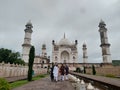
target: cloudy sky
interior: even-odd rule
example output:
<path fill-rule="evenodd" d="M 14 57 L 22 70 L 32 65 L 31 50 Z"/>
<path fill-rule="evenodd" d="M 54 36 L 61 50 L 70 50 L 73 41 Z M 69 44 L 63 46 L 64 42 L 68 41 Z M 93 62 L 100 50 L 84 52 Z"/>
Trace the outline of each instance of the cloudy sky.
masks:
<path fill-rule="evenodd" d="M 111 45 L 110 49 L 111 49 L 112 60 L 119 59 L 120 59 L 120 40 L 119 42 L 120 36 L 120 0 L 0 0 L 0 48 L 6 48 L 14 50 L 12 51 L 17 51 L 22 52 L 22 46 L 24 39 L 24 33 L 25 25 L 30 19 L 33 25 L 32 42 L 36 49 L 36 55 L 41 54 L 41 47 L 43 43 L 47 44 L 47 49 L 48 55 L 52 56 L 52 49 L 51 51 L 52 44 L 52 40 L 59 42 L 61 38 L 63 38 L 64 33 L 66 33 L 66 37 L 72 42 L 74 42 L 74 40 L 78 40 L 78 47 L 79 61 L 82 62 L 82 45 L 85 41 L 86 42 L 88 50 L 88 62 L 102 62 L 101 49 L 99 46 L 100 44 L 100 38 L 98 30 L 98 24 L 102 18 L 105 22 L 107 26 L 106 26 L 108 30 L 108 40 Z"/>

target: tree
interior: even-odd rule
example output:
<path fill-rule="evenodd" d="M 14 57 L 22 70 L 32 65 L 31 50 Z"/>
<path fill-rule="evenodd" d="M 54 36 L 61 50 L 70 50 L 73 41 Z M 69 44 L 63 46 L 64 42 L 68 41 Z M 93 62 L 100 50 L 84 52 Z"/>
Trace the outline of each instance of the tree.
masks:
<path fill-rule="evenodd" d="M 18 59 L 13 62 L 16 64 L 18 64 L 25 65 L 25 64 L 24 60 Z"/>
<path fill-rule="evenodd" d="M 33 69 L 33 65 L 35 54 L 35 49 L 33 45 L 30 49 L 29 56 L 28 69 L 28 81 L 32 81 L 32 77 Z"/>
<path fill-rule="evenodd" d="M 0 51 L 0 62 L 5 61 L 3 62 L 8 63 L 10 59 L 10 55 L 12 54 L 12 51 L 8 49 L 1 48 Z"/>
<path fill-rule="evenodd" d="M 84 74 L 86 74 L 86 67 L 84 65 Z"/>
<path fill-rule="evenodd" d="M 79 67 L 77 67 L 76 70 L 76 72 L 80 73 L 81 71 Z"/>
<path fill-rule="evenodd" d="M 14 52 L 11 50 L 3 48 L 0 48 L 0 63 L 4 61 L 6 63 L 10 62 L 8 63 L 13 64 L 11 63 L 19 64 L 25 64 L 25 63 L 20 57 L 20 53 L 18 52 Z"/>
<path fill-rule="evenodd" d="M 95 67 L 96 66 L 92 65 L 92 74 L 95 75 L 96 75 L 96 72 Z"/>
<path fill-rule="evenodd" d="M 113 67 L 114 66 L 120 66 L 120 60 L 112 60 Z"/>

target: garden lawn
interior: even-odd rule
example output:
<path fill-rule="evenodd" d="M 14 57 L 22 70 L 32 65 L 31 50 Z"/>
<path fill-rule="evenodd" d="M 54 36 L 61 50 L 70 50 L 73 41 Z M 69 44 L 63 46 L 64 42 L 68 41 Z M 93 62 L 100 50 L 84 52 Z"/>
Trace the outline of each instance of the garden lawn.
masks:
<path fill-rule="evenodd" d="M 21 81 L 16 81 L 12 83 L 10 83 L 10 85 L 11 89 L 21 86 L 30 82 L 26 80 L 19 80 Z M 43 75 L 39 75 L 32 78 L 33 82 L 35 80 L 38 80 L 47 76 L 47 74 L 41 74 Z"/>

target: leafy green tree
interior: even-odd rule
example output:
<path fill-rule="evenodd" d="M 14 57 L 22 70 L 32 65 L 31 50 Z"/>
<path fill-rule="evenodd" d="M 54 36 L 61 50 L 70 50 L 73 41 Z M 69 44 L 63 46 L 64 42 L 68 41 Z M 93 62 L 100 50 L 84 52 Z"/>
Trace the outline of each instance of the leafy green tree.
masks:
<path fill-rule="evenodd" d="M 33 65 L 35 54 L 35 49 L 33 45 L 30 49 L 29 55 L 29 59 L 28 66 L 29 67 L 28 70 L 28 81 L 32 81 L 32 77 L 33 69 Z"/>
<path fill-rule="evenodd" d="M 95 67 L 96 66 L 92 65 L 92 74 L 95 75 L 96 75 L 96 72 Z"/>
<path fill-rule="evenodd" d="M 25 64 L 25 63 L 20 57 L 20 53 L 18 52 L 14 52 L 11 50 L 3 48 L 0 48 L 0 63 L 4 61 L 6 63 L 10 62 L 8 63 L 13 64 L 11 63 L 19 64 Z"/>
<path fill-rule="evenodd" d="M 120 66 L 120 60 L 112 60 L 113 67 L 114 66 Z"/>
<path fill-rule="evenodd" d="M 0 62 L 5 61 L 3 62 L 8 63 L 10 59 L 10 54 L 11 56 L 12 51 L 8 49 L 1 48 L 0 51 Z"/>
<path fill-rule="evenodd" d="M 25 64 L 24 60 L 18 59 L 13 62 L 16 64 L 18 64 L 25 65 Z"/>

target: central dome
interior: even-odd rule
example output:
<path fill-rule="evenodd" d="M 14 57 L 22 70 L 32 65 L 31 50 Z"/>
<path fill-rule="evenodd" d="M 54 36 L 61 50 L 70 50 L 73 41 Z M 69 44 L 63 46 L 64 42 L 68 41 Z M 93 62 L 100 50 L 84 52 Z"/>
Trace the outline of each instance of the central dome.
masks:
<path fill-rule="evenodd" d="M 65 39 L 65 35 L 64 33 L 64 38 L 61 39 L 59 43 L 59 45 L 70 45 L 71 43 L 66 37 Z"/>

